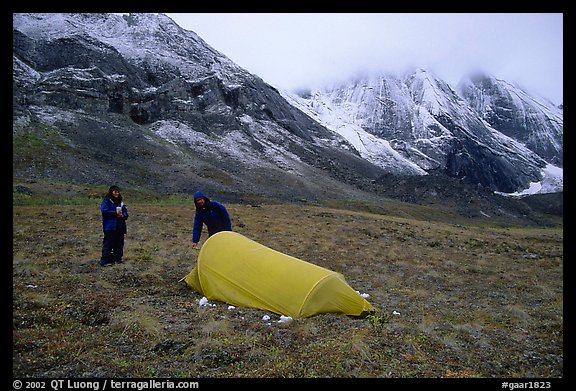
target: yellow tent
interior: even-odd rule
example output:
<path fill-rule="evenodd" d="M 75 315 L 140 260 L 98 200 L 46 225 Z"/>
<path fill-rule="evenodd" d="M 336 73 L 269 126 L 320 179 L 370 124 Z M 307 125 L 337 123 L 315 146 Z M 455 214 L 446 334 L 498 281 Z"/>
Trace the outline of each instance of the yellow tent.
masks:
<path fill-rule="evenodd" d="M 294 318 L 306 317 L 320 313 L 332 312 L 358 316 L 375 310 L 371 304 L 348 285 L 341 274 L 301 260 L 271 249 L 232 231 L 223 231 L 208 237 L 199 254 L 197 264 L 185 279 L 187 284 L 210 300 L 216 300 L 239 306 L 263 309 Z"/>

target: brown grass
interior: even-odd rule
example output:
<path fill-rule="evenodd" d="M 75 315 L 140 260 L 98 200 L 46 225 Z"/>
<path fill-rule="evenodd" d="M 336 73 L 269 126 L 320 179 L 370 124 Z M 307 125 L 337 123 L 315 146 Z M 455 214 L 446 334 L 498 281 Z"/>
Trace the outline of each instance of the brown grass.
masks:
<path fill-rule="evenodd" d="M 426 377 L 535 377 L 554 378 L 563 376 L 563 228 L 491 227 L 428 221 L 365 212 L 296 204 L 227 205 L 236 231 L 271 248 L 342 273 L 353 288 L 367 293 L 378 312 L 362 320 L 338 314 L 324 314 L 279 325 L 279 316 L 259 309 L 237 308 L 229 311 L 227 304 L 216 302 L 216 307 L 199 307 L 200 295 L 180 281 L 195 265 L 196 252 L 191 249 L 192 206 L 132 203 L 126 200 L 130 213 L 124 263 L 104 269 L 98 265 L 102 235 L 98 205 L 13 206 L 13 377 Z M 271 315 L 269 323 L 262 320 L 264 315 Z"/>

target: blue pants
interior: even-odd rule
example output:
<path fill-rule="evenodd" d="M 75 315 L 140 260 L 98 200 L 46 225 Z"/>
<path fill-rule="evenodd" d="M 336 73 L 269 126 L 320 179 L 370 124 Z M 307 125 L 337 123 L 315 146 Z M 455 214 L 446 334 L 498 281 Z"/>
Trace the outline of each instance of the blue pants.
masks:
<path fill-rule="evenodd" d="M 123 230 L 113 230 L 108 231 L 104 231 L 104 236 L 102 246 L 102 256 L 100 261 L 101 265 L 109 263 L 120 262 L 122 261 L 123 254 L 124 240 L 124 234 Z"/>

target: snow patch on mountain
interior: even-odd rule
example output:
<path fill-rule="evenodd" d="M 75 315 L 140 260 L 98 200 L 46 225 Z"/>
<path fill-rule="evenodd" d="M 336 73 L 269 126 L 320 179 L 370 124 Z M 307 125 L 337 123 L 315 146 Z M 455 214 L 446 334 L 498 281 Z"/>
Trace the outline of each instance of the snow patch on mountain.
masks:
<path fill-rule="evenodd" d="M 522 197 L 530 195 L 538 194 L 555 193 L 563 189 L 563 169 L 549 163 L 542 171 L 543 181 L 535 182 L 531 182 L 529 187 L 521 191 L 512 193 L 508 193 L 496 192 L 496 194 L 513 197 Z"/>
<path fill-rule="evenodd" d="M 247 135 L 245 131 L 240 129 L 229 131 L 221 135 L 209 135 L 195 130 L 184 123 L 173 120 L 166 120 L 156 121 L 149 129 L 168 142 L 176 146 L 183 146 L 203 156 L 211 156 L 215 158 L 231 158 L 249 168 L 262 168 L 275 169 L 279 168 L 299 176 L 301 175 L 298 167 L 301 162 L 299 157 L 276 143 L 269 140 L 279 137 L 270 131 L 271 125 L 263 126 L 251 117 L 245 115 L 240 118 L 241 122 L 247 125 L 252 133 L 259 133 L 259 137 L 254 138 Z M 260 147 L 256 148 L 253 144 L 256 139 Z"/>
<path fill-rule="evenodd" d="M 452 95 L 446 93 L 447 88 L 452 92 L 448 85 L 435 78 L 432 74 L 423 69 L 419 68 L 406 73 L 406 78 L 412 100 L 419 107 L 426 108 L 428 113 L 432 115 L 439 115 L 443 113 L 449 112 L 448 108 L 452 107 L 452 102 L 447 98 Z"/>
<path fill-rule="evenodd" d="M 279 91 L 286 100 L 329 129 L 345 138 L 358 152 L 361 157 L 376 165 L 386 169 L 392 172 L 400 172 L 411 175 L 427 175 L 427 172 L 411 161 L 405 158 L 393 148 L 388 141 L 367 132 L 358 125 L 348 122 L 349 114 L 344 110 L 328 106 L 325 102 L 310 101 L 284 91 Z M 315 105 L 313 109 L 310 105 Z"/>
<path fill-rule="evenodd" d="M 209 136 L 201 132 L 195 130 L 183 123 L 172 120 L 162 120 L 154 123 L 150 129 L 165 140 L 177 146 L 183 145 L 203 156 L 218 151 L 224 157 L 234 157 L 239 159 L 243 164 L 252 165 L 262 164 L 257 157 L 254 156 L 253 151 L 250 147 L 249 140 L 245 139 L 240 132 L 227 132 L 226 134 L 218 136 L 213 135 Z"/>
<path fill-rule="evenodd" d="M 65 123 L 77 125 L 78 123 L 76 116 L 77 114 L 81 114 L 83 112 L 79 110 L 75 113 L 70 111 L 64 110 L 51 106 L 30 106 L 30 111 L 36 116 L 43 122 L 51 126 L 53 126 L 59 123 Z"/>

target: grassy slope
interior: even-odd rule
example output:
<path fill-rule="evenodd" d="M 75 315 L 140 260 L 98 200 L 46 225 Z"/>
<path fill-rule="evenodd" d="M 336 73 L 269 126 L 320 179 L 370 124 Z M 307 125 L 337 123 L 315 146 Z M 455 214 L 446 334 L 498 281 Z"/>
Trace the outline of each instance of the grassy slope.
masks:
<path fill-rule="evenodd" d="M 279 316 L 262 310 L 242 308 L 229 310 L 224 302 L 212 307 L 199 307 L 200 295 L 179 280 L 195 265 L 196 253 L 189 247 L 193 209 L 184 202 L 159 203 L 147 202 L 136 193 L 123 193 L 130 212 L 125 250 L 125 263 L 108 268 L 98 267 L 102 235 L 98 197 L 93 189 L 82 189 L 87 195 L 81 205 L 34 205 L 42 200 L 13 207 L 13 377 L 471 377 L 563 377 L 563 228 L 494 227 L 452 219 L 421 219 L 424 211 L 404 204 L 378 205 L 378 214 L 364 206 L 353 210 L 305 204 L 228 204 L 236 231 L 276 250 L 342 273 L 353 288 L 370 294 L 369 300 L 379 311 L 366 319 L 354 319 L 340 314 L 324 314 L 279 325 Z M 271 322 L 262 321 L 263 315 L 271 315 Z"/>

